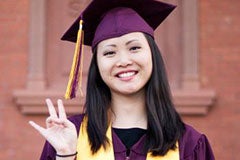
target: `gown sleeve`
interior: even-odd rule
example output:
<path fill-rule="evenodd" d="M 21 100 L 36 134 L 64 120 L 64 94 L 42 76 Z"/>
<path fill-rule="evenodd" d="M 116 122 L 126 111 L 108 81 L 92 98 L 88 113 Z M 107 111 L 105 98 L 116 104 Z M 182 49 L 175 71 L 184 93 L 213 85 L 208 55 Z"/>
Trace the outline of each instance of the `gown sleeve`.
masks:
<path fill-rule="evenodd" d="M 55 150 L 48 141 L 46 141 L 43 148 L 41 155 L 40 160 L 55 160 L 56 158 L 56 152 Z M 84 116 L 83 114 L 79 115 L 78 115 L 70 117 L 69 120 L 75 125 L 77 132 L 78 135 L 79 133 L 80 126 Z"/>
<path fill-rule="evenodd" d="M 209 142 L 206 136 L 203 134 L 198 133 L 198 132 L 191 127 L 190 126 L 186 126 L 186 131 L 183 137 L 180 142 L 180 154 L 181 160 L 215 160 L 213 152 Z"/>
<path fill-rule="evenodd" d="M 56 152 L 54 148 L 46 141 L 44 145 L 43 150 L 41 155 L 40 160 L 55 160 L 56 158 Z"/>

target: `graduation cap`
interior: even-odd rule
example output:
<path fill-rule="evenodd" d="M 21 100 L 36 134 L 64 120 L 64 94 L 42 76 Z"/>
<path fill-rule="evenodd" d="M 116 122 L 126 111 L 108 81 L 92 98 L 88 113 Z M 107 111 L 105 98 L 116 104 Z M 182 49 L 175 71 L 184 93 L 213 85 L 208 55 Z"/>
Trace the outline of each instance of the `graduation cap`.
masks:
<path fill-rule="evenodd" d="M 79 83 L 81 89 L 81 87 L 83 56 L 82 52 L 83 46 L 81 45 L 87 45 L 95 48 L 98 43 L 106 39 L 122 36 L 122 35 L 133 32 L 142 32 L 151 35 L 154 39 L 154 31 L 164 20 L 172 11 L 176 6 L 166 3 L 155 0 L 93 0 L 80 15 L 62 37 L 61 39 L 67 41 L 76 42 L 75 51 L 67 89 L 65 96 L 66 99 L 73 98 L 75 97 L 76 89 Z"/>

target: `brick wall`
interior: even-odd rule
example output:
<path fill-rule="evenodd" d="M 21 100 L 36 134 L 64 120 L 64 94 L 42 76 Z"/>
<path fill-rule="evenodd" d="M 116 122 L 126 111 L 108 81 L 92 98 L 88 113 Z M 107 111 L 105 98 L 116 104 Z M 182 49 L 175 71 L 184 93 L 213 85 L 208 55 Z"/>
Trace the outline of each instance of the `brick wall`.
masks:
<path fill-rule="evenodd" d="M 26 148 L 21 146 L 25 143 L 30 140 L 28 134 L 27 136 L 28 129 L 25 124 L 27 124 L 23 116 L 19 114 L 16 108 L 12 102 L 12 93 L 14 89 L 23 87 L 26 80 L 27 66 L 27 59 L 28 31 L 28 18 L 29 0 L 7 0 L 5 1 L 0 1 L 0 44 L 0 136 L 0 159 L 28 159 L 27 157 L 32 154 L 26 154 Z M 29 151 L 31 151 L 28 146 Z"/>
<path fill-rule="evenodd" d="M 1 36 L 0 41 L 0 69 L 1 73 L 0 80 L 0 91 L 1 97 L 3 101 L 7 99 L 9 100 L 12 89 L 15 88 L 22 87 L 26 78 L 27 55 L 28 35 L 28 9 L 29 5 L 27 0 L 23 0 L 19 1 L 15 0 L 9 1 L 0 1 L 0 12 L 1 10 L 0 19 L 1 23 L 0 24 L 0 32 Z"/>
<path fill-rule="evenodd" d="M 217 96 L 216 104 L 212 109 L 207 117 L 197 117 L 193 118 L 187 117 L 185 119 L 201 131 L 205 132 L 208 136 L 212 144 L 217 160 L 230 159 L 237 160 L 236 156 L 240 149 L 240 142 L 238 139 L 238 135 L 240 132 L 240 127 L 239 123 L 240 117 L 240 84 L 240 47 L 239 43 L 240 39 L 240 21 L 239 17 L 240 11 L 239 9 L 240 5 L 240 1 L 236 0 L 227 1 L 207 0 L 199 0 L 200 24 L 200 55 L 199 59 L 200 63 L 200 67 L 201 83 L 203 87 L 209 87 L 216 90 Z"/>
<path fill-rule="evenodd" d="M 225 159 L 237 160 L 236 156 L 240 148 L 240 142 L 238 139 L 240 131 L 240 126 L 238 121 L 240 120 L 240 85 L 238 85 L 240 81 L 239 70 L 240 72 L 240 28 L 239 12 L 240 1 L 236 0 L 227 1 L 209 0 L 199 0 L 200 30 L 199 34 L 200 42 L 200 55 L 199 55 L 201 82 L 203 87 L 209 87 L 215 89 L 217 94 L 217 99 L 215 104 L 208 115 L 204 117 L 183 117 L 186 122 L 192 125 L 198 130 L 207 134 L 218 160 Z M 0 140 L 0 159 L 38 159 L 44 140 L 41 136 L 28 125 L 28 120 L 33 120 L 44 125 L 44 116 L 25 116 L 20 114 L 12 100 L 12 93 L 14 89 L 23 88 L 27 77 L 28 40 L 29 0 L 6 0 L 0 2 L 0 58 L 0 131 L 1 135 Z"/>

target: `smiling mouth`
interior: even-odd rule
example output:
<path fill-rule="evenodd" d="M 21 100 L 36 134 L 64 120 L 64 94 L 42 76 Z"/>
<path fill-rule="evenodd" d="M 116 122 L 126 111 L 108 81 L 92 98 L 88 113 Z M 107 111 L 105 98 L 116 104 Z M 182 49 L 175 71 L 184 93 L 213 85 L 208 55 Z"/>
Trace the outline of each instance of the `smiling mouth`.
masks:
<path fill-rule="evenodd" d="M 137 71 L 131 71 L 127 72 L 123 72 L 116 75 L 118 78 L 128 78 L 133 76 L 137 74 Z"/>

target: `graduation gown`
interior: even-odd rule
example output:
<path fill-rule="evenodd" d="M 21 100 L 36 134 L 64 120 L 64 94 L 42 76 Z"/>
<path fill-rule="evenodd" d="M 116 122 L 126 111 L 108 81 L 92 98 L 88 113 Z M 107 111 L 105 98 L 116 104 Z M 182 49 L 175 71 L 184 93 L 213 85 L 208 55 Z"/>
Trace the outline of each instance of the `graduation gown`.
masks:
<path fill-rule="evenodd" d="M 204 134 L 201 134 L 194 129 L 190 126 L 185 124 L 186 129 L 183 135 L 179 140 L 179 146 L 180 160 L 213 160 L 215 159 L 210 145 L 207 138 Z M 125 146 L 115 132 L 112 129 L 112 136 L 114 152 L 115 160 L 125 160 L 126 158 L 126 151 L 127 151 Z M 145 134 L 144 136 L 140 138 L 138 142 L 133 145 L 130 151 L 130 154 L 129 159 L 136 160 L 146 160 L 146 153 L 142 153 L 143 146 L 146 139 Z M 41 155 L 40 160 L 55 160 L 56 154 L 55 149 L 46 141 Z M 78 115 L 70 117 L 69 120 L 76 126 L 77 132 L 78 134 L 79 132 L 80 126 L 84 116 L 83 114 L 79 115 Z"/>

